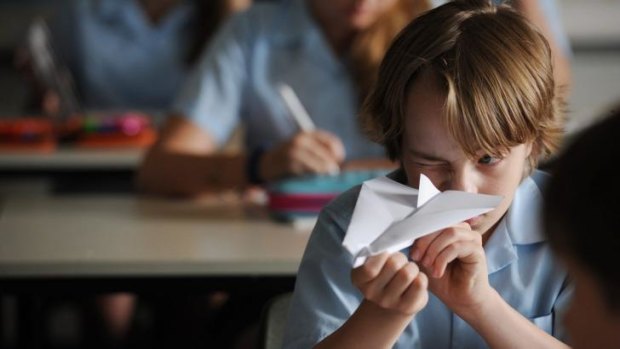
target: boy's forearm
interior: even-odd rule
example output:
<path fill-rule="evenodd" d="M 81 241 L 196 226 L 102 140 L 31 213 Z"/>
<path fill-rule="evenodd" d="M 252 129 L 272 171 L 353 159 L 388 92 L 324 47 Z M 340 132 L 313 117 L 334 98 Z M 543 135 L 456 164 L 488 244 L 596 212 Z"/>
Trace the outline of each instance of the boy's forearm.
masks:
<path fill-rule="evenodd" d="M 526 318 L 519 313 L 503 300 L 499 294 L 495 290 L 491 294 L 491 299 L 479 308 L 472 311 L 464 312 L 459 312 L 459 315 L 475 329 L 485 340 L 490 348 L 568 348 L 566 345 L 540 329 Z"/>
<path fill-rule="evenodd" d="M 399 337 L 408 324 L 412 321 L 413 316 L 388 311 L 369 301 L 364 300 L 353 315 L 336 331 L 314 347 L 318 349 L 329 348 L 340 348 L 338 349 L 353 348 L 359 349 L 368 348 L 376 349 L 385 348 L 392 348 Z"/>

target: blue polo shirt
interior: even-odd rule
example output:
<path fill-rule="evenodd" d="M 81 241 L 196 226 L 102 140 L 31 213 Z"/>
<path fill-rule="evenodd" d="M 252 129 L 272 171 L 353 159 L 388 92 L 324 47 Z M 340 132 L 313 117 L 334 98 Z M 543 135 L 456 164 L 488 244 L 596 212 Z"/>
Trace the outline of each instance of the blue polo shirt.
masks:
<path fill-rule="evenodd" d="M 337 135 L 344 143 L 347 159 L 381 157 L 385 154 L 381 147 L 369 141 L 363 136 L 357 121 L 359 102 L 355 86 L 346 67 L 346 63 L 332 51 L 318 26 L 309 13 L 304 0 L 290 0 L 256 4 L 247 11 L 234 17 L 224 25 L 204 54 L 200 63 L 187 82 L 173 109 L 200 126 L 220 144 L 224 143 L 239 124 L 245 125 L 247 146 L 251 149 L 258 146 L 268 146 L 290 138 L 298 130 L 276 88 L 279 83 L 286 83 L 292 87 L 318 128 L 329 131 Z"/>
<path fill-rule="evenodd" d="M 489 281 L 506 302 L 544 331 L 562 340 L 566 339 L 565 332 L 560 320 L 562 312 L 566 309 L 571 293 L 566 274 L 554 256 L 542 233 L 540 216 L 542 199 L 540 188 L 546 174 L 536 172 L 531 176 L 525 179 L 518 188 L 509 209 L 484 247 L 487 260 Z M 359 186 L 342 195 L 323 210 L 311 236 L 299 269 L 294 293 L 288 317 L 284 343 L 284 348 L 310 348 L 340 327 L 358 307 L 363 298 L 360 292 L 351 282 L 351 270 L 354 258 L 341 246 L 361 187 Z M 405 329 L 394 348 L 487 348 L 486 343 L 467 323 L 456 315 L 431 293 L 428 304 Z"/>
<path fill-rule="evenodd" d="M 189 70 L 186 59 L 193 22 L 190 4 L 184 2 L 177 6 L 156 24 L 150 22 L 137 0 L 75 0 L 59 11 L 49 24 L 57 54 L 68 67 L 73 74 L 83 105 L 86 109 L 134 109 L 164 111 L 169 109 Z"/>

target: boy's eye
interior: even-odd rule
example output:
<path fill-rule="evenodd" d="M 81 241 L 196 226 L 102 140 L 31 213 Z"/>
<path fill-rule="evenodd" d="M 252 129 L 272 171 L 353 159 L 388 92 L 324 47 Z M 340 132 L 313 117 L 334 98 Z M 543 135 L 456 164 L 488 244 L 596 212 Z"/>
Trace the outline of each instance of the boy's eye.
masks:
<path fill-rule="evenodd" d="M 500 161 L 501 159 L 487 154 L 487 155 L 482 156 L 478 161 L 479 164 L 487 165 L 491 165 L 496 163 Z"/>

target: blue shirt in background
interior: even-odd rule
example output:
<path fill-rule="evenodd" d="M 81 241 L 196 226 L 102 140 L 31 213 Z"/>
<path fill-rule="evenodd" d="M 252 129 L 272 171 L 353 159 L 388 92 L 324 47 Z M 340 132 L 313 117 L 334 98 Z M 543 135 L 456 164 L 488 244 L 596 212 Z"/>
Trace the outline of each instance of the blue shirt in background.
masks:
<path fill-rule="evenodd" d="M 293 136 L 298 130 L 276 88 L 279 83 L 286 83 L 292 87 L 318 128 L 329 131 L 337 135 L 345 145 L 347 160 L 384 156 L 384 149 L 363 137 L 357 119 L 359 102 L 355 85 L 343 60 L 334 54 L 325 39 L 320 29 L 311 17 L 303 0 L 291 0 L 256 4 L 249 10 L 235 17 L 225 25 L 213 40 L 189 79 L 175 105 L 174 110 L 187 117 L 201 127 L 221 145 L 227 140 L 233 130 L 240 124 L 245 125 L 247 147 L 251 149 L 278 143 Z"/>
<path fill-rule="evenodd" d="M 58 56 L 65 62 L 73 75 L 77 86 L 83 107 L 87 109 L 135 109 L 160 111 L 169 109 L 189 70 L 187 60 L 188 47 L 193 34 L 191 30 L 193 24 L 192 7 L 189 3 L 181 3 L 156 24 L 152 24 L 137 0 L 78 0 L 69 2 L 67 8 L 60 9 L 49 25 Z"/>
<path fill-rule="evenodd" d="M 562 312 L 566 309 L 572 291 L 567 282 L 567 275 L 554 256 L 542 232 L 540 217 L 542 198 L 540 187 L 546 175 L 541 172 L 536 172 L 521 183 L 516 192 L 511 206 L 484 247 L 487 260 L 490 285 L 495 288 L 505 301 L 544 331 L 562 340 L 566 339 L 565 331 L 560 321 Z M 283 347 L 292 349 L 310 348 L 340 327 L 352 314 L 362 301 L 362 293 L 351 283 L 351 273 L 353 258 L 342 245 L 361 186 L 357 186 L 342 195 L 323 210 L 309 240 L 298 274 L 294 293 L 288 317 Z M 431 293 L 427 306 L 415 316 L 396 343 L 395 348 L 487 348 L 486 343 L 468 324 L 453 313 L 437 298 Z"/>

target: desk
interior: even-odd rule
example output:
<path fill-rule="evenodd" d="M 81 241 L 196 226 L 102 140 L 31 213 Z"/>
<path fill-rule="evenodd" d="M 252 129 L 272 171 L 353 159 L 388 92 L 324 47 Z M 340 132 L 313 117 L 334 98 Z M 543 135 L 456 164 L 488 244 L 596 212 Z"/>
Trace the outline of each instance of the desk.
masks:
<path fill-rule="evenodd" d="M 139 166 L 145 151 L 144 149 L 94 150 L 96 149 L 78 149 L 70 147 L 62 147 L 51 153 L 35 153 L 13 152 L 4 152 L 0 153 L 0 171 L 41 171 L 84 170 L 103 169 L 110 170 L 134 170 Z"/>
<path fill-rule="evenodd" d="M 88 193 L 106 192 L 110 193 L 129 192 L 133 191 L 133 179 L 135 171 L 141 163 L 145 149 L 125 149 L 109 150 L 81 149 L 69 147 L 61 147 L 56 151 L 48 154 L 40 153 L 0 152 L 0 195 L 14 195 L 18 196 L 47 195 L 51 193 L 65 193 L 69 192 Z"/>
<path fill-rule="evenodd" d="M 294 276 L 309 236 L 308 231 L 297 231 L 290 226 L 270 221 L 259 208 L 231 203 L 174 201 L 125 195 L 103 196 L 70 196 L 31 198 L 8 197 L 2 202 L 0 216 L 0 281 L 13 278 L 64 277 L 133 276 L 141 277 L 196 276 Z"/>
<path fill-rule="evenodd" d="M 295 275 L 309 236 L 309 231 L 298 231 L 290 226 L 270 221 L 263 208 L 231 202 L 211 201 L 190 202 L 138 197 L 130 195 L 70 195 L 32 198 L 6 197 L 0 203 L 0 293 L 19 294 L 19 339 L 25 347 L 38 347 L 42 329 L 41 314 L 45 297 L 51 294 L 91 293 L 115 291 L 204 293 L 213 289 L 235 290 L 251 294 L 268 291 L 275 294 L 292 290 Z"/>
<path fill-rule="evenodd" d="M 5 292 L 31 293 L 45 286 L 48 292 L 61 291 L 96 292 L 125 290 L 138 292 L 166 288 L 175 292 L 191 290 L 248 287 L 248 280 L 269 279 L 265 286 L 287 289 L 291 287 L 309 235 L 309 231 L 298 231 L 290 226 L 270 221 L 262 208 L 232 203 L 174 201 L 125 195 L 74 195 L 31 198 L 6 197 L 0 205 L 0 288 Z"/>

